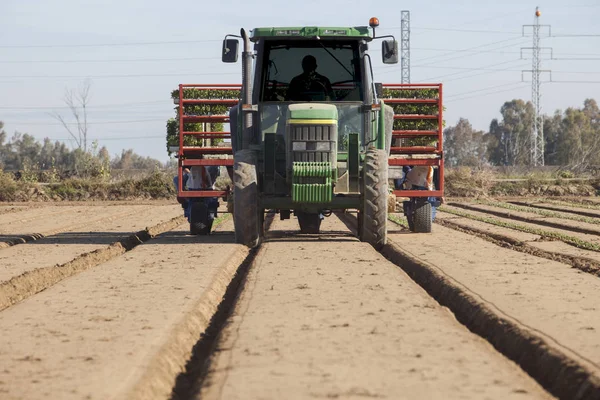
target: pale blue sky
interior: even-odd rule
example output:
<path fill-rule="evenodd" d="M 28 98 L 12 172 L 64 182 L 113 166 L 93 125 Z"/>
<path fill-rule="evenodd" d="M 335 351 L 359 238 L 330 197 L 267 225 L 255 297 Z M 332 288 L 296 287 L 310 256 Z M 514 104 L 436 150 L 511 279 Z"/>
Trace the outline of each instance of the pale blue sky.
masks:
<path fill-rule="evenodd" d="M 0 116 L 10 136 L 16 131 L 31 133 L 38 138 L 67 139 L 69 134 L 48 113 L 58 111 L 68 116 L 61 98 L 66 88 L 77 88 L 87 76 L 92 78 L 92 95 L 90 105 L 90 138 L 96 138 L 114 154 L 128 148 L 163 161 L 168 159 L 165 146 L 165 121 L 174 114 L 170 93 L 180 83 L 239 83 L 241 66 L 220 63 L 220 42 L 226 33 L 239 33 L 239 27 L 321 25 L 346 26 L 367 25 L 370 17 L 377 16 L 382 24 L 379 33 L 394 33 L 399 40 L 401 9 L 411 12 L 411 82 L 444 83 L 447 124 L 455 124 L 460 117 L 468 118 L 476 129 L 487 130 L 491 119 L 498 116 L 502 102 L 515 98 L 531 99 L 531 83 L 521 83 L 521 69 L 531 69 L 530 52 L 525 51 L 527 59 L 520 60 L 520 47 L 532 47 L 531 36 L 521 37 L 522 25 L 533 24 L 535 7 L 539 6 L 542 12 L 541 23 L 551 25 L 553 35 L 598 35 L 583 37 L 565 36 L 542 39 L 542 46 L 553 47 L 554 57 L 570 60 L 543 60 L 543 69 L 553 69 L 553 80 L 587 82 L 583 83 L 551 83 L 542 85 L 544 113 L 552 113 L 556 108 L 579 107 L 588 96 L 600 100 L 600 4 L 597 0 L 548 1 L 508 0 L 500 2 L 487 0 L 454 2 L 438 0 L 404 2 L 384 0 L 369 2 L 353 0 L 305 1 L 228 1 L 226 6 L 216 6 L 217 2 L 181 0 L 174 2 L 146 0 L 0 0 Z M 400 83 L 400 64 L 387 67 L 376 61 L 376 80 L 387 83 Z M 372 49 L 380 48 L 376 41 Z M 544 73 L 543 82 L 550 76 Z"/>

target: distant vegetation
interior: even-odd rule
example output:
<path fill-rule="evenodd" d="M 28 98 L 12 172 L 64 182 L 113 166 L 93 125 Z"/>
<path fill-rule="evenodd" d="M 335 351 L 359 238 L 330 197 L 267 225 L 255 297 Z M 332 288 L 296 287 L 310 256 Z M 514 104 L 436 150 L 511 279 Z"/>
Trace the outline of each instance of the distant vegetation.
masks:
<path fill-rule="evenodd" d="M 520 100 L 513 100 L 505 103 L 500 110 L 502 118 L 492 120 L 488 132 L 474 130 L 467 119 L 461 118 L 455 126 L 450 126 L 444 130 L 444 144 L 446 165 L 450 167 L 455 166 L 481 167 L 486 166 L 530 166 L 530 146 L 534 111 L 531 103 Z M 564 170 L 576 174 L 589 173 L 593 174 L 600 164 L 600 111 L 595 99 L 586 99 L 582 108 L 569 108 L 565 110 L 556 110 L 552 116 L 543 116 L 544 150 L 544 164 L 548 166 L 559 166 Z"/>

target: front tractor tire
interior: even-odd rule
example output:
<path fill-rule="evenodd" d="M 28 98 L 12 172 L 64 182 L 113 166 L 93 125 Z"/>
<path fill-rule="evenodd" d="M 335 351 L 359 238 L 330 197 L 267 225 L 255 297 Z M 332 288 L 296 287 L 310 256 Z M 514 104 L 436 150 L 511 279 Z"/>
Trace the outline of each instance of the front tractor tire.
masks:
<path fill-rule="evenodd" d="M 262 211 L 259 207 L 258 200 L 257 161 L 256 152 L 249 150 L 240 150 L 235 153 L 234 158 L 233 185 L 234 183 L 234 202 L 233 211 L 236 242 L 247 246 L 253 248 L 259 245 L 263 230 L 261 225 L 263 218 L 261 218 Z"/>
<path fill-rule="evenodd" d="M 385 150 L 374 149 L 370 149 L 366 151 L 363 170 L 362 189 L 363 198 L 362 205 L 362 210 L 359 214 L 359 234 L 360 240 L 371 244 L 375 249 L 380 250 L 387 242 L 388 197 L 388 157 Z"/>

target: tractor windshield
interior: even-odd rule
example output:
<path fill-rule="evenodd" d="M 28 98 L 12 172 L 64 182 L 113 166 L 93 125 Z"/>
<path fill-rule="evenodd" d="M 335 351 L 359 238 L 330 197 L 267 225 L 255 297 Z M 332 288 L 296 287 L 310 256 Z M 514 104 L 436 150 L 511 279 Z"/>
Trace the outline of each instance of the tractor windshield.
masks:
<path fill-rule="evenodd" d="M 361 66 L 358 41 L 351 41 L 331 40 L 327 41 L 305 40 L 285 41 L 266 41 L 264 53 L 261 92 L 260 97 L 262 102 L 301 101 L 361 102 L 363 97 L 361 87 Z"/>

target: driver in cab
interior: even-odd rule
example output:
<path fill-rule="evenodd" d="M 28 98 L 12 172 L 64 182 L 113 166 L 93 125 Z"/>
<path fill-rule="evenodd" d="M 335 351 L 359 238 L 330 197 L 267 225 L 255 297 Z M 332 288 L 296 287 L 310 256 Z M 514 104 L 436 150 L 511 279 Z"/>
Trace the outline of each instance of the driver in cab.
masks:
<path fill-rule="evenodd" d="M 286 101 L 331 101 L 333 97 L 333 92 L 330 80 L 326 77 L 316 72 L 317 66 L 317 62 L 315 57 L 311 55 L 306 55 L 302 61 L 302 68 L 304 72 L 291 80 L 286 97 Z"/>

